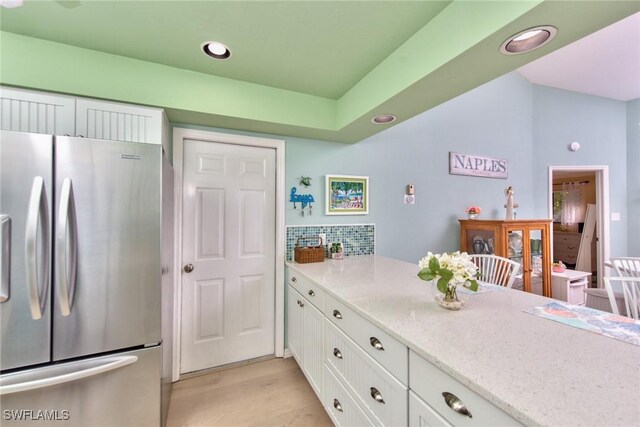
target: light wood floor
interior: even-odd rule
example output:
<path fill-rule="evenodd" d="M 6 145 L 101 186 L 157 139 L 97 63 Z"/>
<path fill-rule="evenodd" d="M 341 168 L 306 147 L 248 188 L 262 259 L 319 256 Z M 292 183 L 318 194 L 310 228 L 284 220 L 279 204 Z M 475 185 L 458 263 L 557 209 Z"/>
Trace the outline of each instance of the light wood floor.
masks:
<path fill-rule="evenodd" d="M 233 368 L 178 381 L 174 384 L 170 402 L 167 427 L 252 426 L 329 426 L 333 425 L 317 397 L 293 358 L 273 359 Z"/>

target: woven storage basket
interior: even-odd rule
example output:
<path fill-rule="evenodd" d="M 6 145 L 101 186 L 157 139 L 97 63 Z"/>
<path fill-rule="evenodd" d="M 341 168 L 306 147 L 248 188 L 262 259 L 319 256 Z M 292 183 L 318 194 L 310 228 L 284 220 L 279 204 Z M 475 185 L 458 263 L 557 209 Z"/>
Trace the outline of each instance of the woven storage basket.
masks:
<path fill-rule="evenodd" d="M 294 249 L 294 260 L 299 263 L 304 263 L 323 262 L 325 257 L 324 248 L 322 240 L 319 236 L 308 236 L 306 237 L 301 237 L 297 239 L 295 248 Z M 316 240 L 319 244 L 316 246 L 302 246 L 301 243 L 307 240 Z"/>

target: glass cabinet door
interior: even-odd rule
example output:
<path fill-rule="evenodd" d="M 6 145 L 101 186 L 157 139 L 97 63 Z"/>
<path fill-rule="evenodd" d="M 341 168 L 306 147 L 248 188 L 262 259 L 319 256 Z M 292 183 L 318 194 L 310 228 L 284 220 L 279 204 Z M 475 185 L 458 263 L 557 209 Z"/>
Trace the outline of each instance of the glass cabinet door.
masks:
<path fill-rule="evenodd" d="M 529 251 L 531 278 L 530 277 L 531 292 L 539 295 L 543 295 L 543 233 L 541 229 L 529 229 L 529 239 L 530 251 Z"/>
<path fill-rule="evenodd" d="M 466 235 L 466 244 L 467 252 L 472 255 L 475 254 L 495 254 L 495 232 L 492 230 L 468 228 Z"/>
<path fill-rule="evenodd" d="M 525 290 L 524 283 L 524 241 L 523 243 L 525 235 L 524 230 L 509 230 L 507 234 L 507 246 L 508 258 L 519 263 L 520 267 L 515 280 L 512 286 L 513 289 L 521 290 Z"/>

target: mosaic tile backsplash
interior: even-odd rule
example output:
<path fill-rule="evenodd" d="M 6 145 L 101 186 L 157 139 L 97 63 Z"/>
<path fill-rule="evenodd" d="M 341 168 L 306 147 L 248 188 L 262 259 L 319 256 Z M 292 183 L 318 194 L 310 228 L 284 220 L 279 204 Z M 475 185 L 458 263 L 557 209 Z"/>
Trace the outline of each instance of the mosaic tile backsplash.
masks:
<path fill-rule="evenodd" d="M 375 254 L 375 224 L 355 224 L 353 225 L 324 225 L 302 226 L 286 226 L 286 259 L 289 261 L 293 259 L 293 253 L 296 242 L 299 237 L 317 236 L 321 233 L 327 234 L 327 242 L 324 242 L 325 246 L 325 256 L 327 256 L 327 243 L 338 242 L 343 242 L 344 256 L 363 255 Z"/>

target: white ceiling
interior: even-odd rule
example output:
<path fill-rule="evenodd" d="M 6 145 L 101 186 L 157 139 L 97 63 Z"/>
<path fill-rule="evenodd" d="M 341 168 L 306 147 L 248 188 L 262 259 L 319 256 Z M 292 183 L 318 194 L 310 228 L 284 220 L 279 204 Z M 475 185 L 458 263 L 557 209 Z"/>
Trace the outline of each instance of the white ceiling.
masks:
<path fill-rule="evenodd" d="M 624 101 L 640 98 L 640 13 L 636 13 L 616 23 L 538 59 L 517 70 L 532 83 L 547 86 Z"/>

